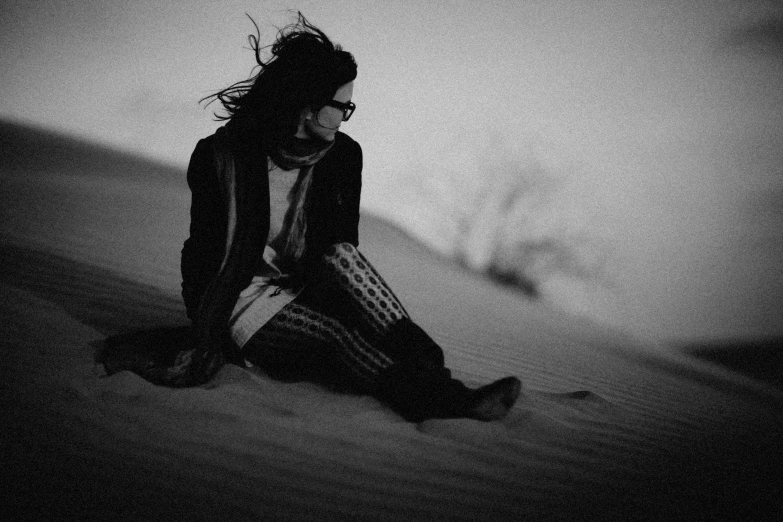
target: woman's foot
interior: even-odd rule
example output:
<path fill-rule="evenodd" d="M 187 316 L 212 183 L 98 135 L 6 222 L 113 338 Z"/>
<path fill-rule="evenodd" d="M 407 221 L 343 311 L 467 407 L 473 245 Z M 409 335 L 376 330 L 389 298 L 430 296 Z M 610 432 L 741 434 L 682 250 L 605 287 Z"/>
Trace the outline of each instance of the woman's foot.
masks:
<path fill-rule="evenodd" d="M 413 359 L 402 363 L 398 363 L 388 368 L 379 374 L 375 393 L 377 397 L 410 422 L 418 422 L 435 418 L 467 418 L 485 421 L 499 420 L 505 417 L 521 393 L 521 381 L 515 377 L 506 377 L 477 389 L 470 389 L 462 382 L 451 377 L 451 372 L 443 366 Z"/>
<path fill-rule="evenodd" d="M 519 396 L 521 391 L 521 381 L 517 378 L 512 376 L 501 379 L 473 391 L 473 396 L 466 417 L 483 421 L 491 421 L 501 419 L 505 417 Z"/>

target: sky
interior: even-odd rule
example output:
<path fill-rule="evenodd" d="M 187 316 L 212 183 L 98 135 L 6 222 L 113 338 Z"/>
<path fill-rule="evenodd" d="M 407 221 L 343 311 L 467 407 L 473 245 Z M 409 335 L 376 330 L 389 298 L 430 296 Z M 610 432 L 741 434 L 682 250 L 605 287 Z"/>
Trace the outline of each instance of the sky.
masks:
<path fill-rule="evenodd" d="M 642 0 L 570 1 L 301 1 L 45 1 L 4 1 L 0 21 L 0 117 L 59 130 L 184 168 L 196 141 L 214 131 L 213 110 L 197 103 L 200 98 L 248 76 L 254 61 L 246 40 L 253 28 L 245 13 L 254 16 L 267 43 L 290 18 L 287 9 L 298 9 L 356 57 L 360 68 L 353 99 L 359 108 L 343 129 L 362 144 L 365 158 L 363 208 L 389 217 L 438 250 L 453 255 L 459 229 L 459 220 L 481 187 L 496 183 L 499 172 L 538 180 L 533 216 L 514 223 L 520 235 L 578 237 L 599 245 L 600 285 L 552 271 L 540 280 L 547 298 L 560 306 L 638 332 L 679 339 L 745 337 L 783 334 L 783 145 L 783 10 L 777 2 L 716 0 L 687 2 Z M 488 247 L 478 234 L 463 245 L 468 259 L 479 263 Z"/>

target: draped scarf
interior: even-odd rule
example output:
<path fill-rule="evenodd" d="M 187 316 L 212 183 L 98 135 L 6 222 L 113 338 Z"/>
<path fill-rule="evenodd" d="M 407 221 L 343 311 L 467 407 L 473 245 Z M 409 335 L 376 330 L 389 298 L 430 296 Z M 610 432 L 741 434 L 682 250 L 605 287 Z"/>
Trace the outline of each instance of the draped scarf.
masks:
<path fill-rule="evenodd" d="M 295 168 L 300 168 L 313 165 L 327 153 L 330 148 L 334 145 L 334 141 L 327 141 L 313 137 L 304 139 L 293 136 L 284 140 L 276 151 L 270 151 L 269 155 L 276 164 L 285 170 L 291 170 Z"/>
<path fill-rule="evenodd" d="M 283 141 L 280 148 L 268 155 L 279 168 L 290 170 L 297 168 L 306 169 L 304 175 L 299 183 L 296 194 L 293 200 L 293 217 L 283 252 L 284 256 L 297 262 L 304 256 L 305 244 L 304 240 L 307 228 L 307 196 L 312 179 L 313 167 L 334 145 L 334 141 L 329 141 L 312 138 L 306 139 L 291 137 Z"/>

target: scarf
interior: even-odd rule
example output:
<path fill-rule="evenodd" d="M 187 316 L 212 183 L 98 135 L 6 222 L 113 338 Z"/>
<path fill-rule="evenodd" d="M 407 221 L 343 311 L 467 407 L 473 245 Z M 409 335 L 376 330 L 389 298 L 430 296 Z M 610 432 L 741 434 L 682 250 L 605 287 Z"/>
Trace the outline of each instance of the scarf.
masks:
<path fill-rule="evenodd" d="M 275 164 L 285 170 L 291 170 L 296 168 L 307 169 L 298 186 L 293 202 L 293 217 L 284 249 L 284 256 L 298 262 L 304 254 L 305 246 L 304 238 L 306 233 L 307 195 L 312 179 L 313 166 L 334 146 L 334 141 L 321 140 L 316 138 L 302 139 L 294 136 L 284 140 L 279 149 L 274 153 L 270 153 L 270 157 Z"/>
<path fill-rule="evenodd" d="M 270 156 L 276 165 L 285 170 L 291 170 L 295 168 L 302 168 L 306 166 L 311 166 L 323 157 L 334 144 L 334 141 L 328 141 L 315 138 L 308 138 L 304 139 L 293 136 L 284 140 L 277 151 L 270 152 Z"/>

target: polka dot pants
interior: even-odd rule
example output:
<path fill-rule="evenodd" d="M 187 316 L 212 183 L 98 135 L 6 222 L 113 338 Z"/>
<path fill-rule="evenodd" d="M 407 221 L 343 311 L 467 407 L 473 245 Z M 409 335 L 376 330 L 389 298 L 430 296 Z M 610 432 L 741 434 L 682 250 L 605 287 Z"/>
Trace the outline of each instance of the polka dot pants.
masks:
<path fill-rule="evenodd" d="M 317 284 L 306 287 L 297 298 L 280 311 L 246 343 L 242 353 L 246 360 L 281 378 L 316 380 L 339 387 L 345 384 L 352 388 L 371 389 L 378 373 L 394 364 L 393 356 L 384 351 L 382 339 L 397 321 L 410 318 L 402 305 L 386 283 L 362 254 L 351 244 L 341 243 L 331 246 L 322 259 L 321 273 Z"/>

